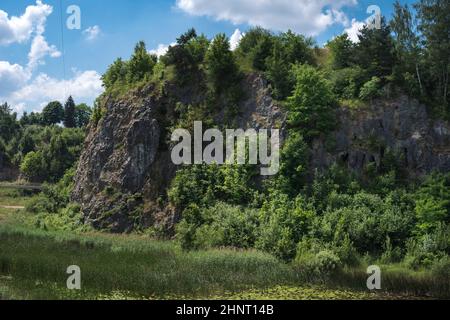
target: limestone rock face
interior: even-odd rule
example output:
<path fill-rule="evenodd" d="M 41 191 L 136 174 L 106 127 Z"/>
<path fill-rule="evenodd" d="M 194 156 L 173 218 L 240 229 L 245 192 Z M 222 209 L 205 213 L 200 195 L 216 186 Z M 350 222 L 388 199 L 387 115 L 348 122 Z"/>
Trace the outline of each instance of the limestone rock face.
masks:
<path fill-rule="evenodd" d="M 367 164 L 372 162 L 379 166 L 388 151 L 392 152 L 407 170 L 410 175 L 419 176 L 429 173 L 434 170 L 445 172 L 450 171 L 450 124 L 444 121 L 430 119 L 425 107 L 414 100 L 403 96 L 395 99 L 375 101 L 366 108 L 359 110 L 341 109 L 338 114 L 339 129 L 332 134 L 331 140 L 319 139 L 313 143 L 311 160 L 314 167 L 319 168 L 327 167 L 337 161 L 346 164 L 351 169 L 358 171 L 362 170 Z"/>
<path fill-rule="evenodd" d="M 80 204 L 86 221 L 96 228 L 117 232 L 128 232 L 141 227 L 156 226 L 171 231 L 181 215 L 165 201 L 168 188 L 178 169 L 171 161 L 169 142 L 171 126 L 177 118 L 176 103 L 197 104 L 204 100 L 204 90 L 200 88 L 178 88 L 172 84 L 166 84 L 160 94 L 154 94 L 155 88 L 149 87 L 118 101 L 112 100 L 106 103 L 107 111 L 98 125 L 90 127 L 76 175 L 72 200 Z M 312 168 L 324 169 L 336 162 L 340 162 L 359 173 L 369 162 L 381 166 L 388 152 L 393 152 L 401 161 L 410 174 L 419 176 L 437 170 L 448 172 L 450 168 L 450 123 L 431 119 L 428 115 L 424 106 L 403 96 L 396 99 L 375 101 L 368 106 L 357 110 L 342 108 L 336 112 L 338 129 L 326 138 L 317 139 L 312 143 L 310 163 Z M 261 75 L 251 74 L 241 81 L 246 97 L 239 107 L 240 115 L 233 119 L 235 128 L 281 129 L 282 141 L 286 132 L 286 113 L 271 97 L 267 83 Z M 225 117 L 224 112 L 219 112 L 214 120 L 219 126 L 223 125 Z"/>
<path fill-rule="evenodd" d="M 164 89 L 164 93 L 156 97 L 153 93 L 154 89 L 150 87 L 126 100 L 107 102 L 107 112 L 97 126 L 90 128 L 79 163 L 75 179 L 75 185 L 72 195 L 72 200 L 80 204 L 86 221 L 97 228 L 117 232 L 127 232 L 139 227 L 151 226 L 157 224 L 170 229 L 179 217 L 176 211 L 172 208 L 160 205 L 160 199 L 165 197 L 169 186 L 178 168 L 172 163 L 168 142 L 171 133 L 168 125 L 176 116 L 175 103 L 194 104 L 201 100 L 202 93 L 195 89 L 187 90 L 167 83 Z M 260 128 L 269 129 L 273 127 L 284 128 L 285 115 L 271 97 L 265 80 L 259 75 L 249 75 L 242 83 L 246 96 L 240 107 L 242 112 L 235 120 L 236 128 Z M 215 121 L 220 124 L 220 116 Z"/>

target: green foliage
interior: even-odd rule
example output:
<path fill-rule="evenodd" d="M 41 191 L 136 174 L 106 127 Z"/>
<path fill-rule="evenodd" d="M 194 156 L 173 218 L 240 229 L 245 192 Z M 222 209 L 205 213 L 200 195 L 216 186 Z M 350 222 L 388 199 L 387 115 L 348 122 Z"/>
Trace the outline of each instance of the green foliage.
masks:
<path fill-rule="evenodd" d="M 48 126 L 51 125 L 55 125 L 61 123 L 64 119 L 65 114 L 64 113 L 64 109 L 60 102 L 56 101 L 52 101 L 54 102 L 51 102 L 43 109 L 42 114 L 42 120 L 43 124 Z"/>
<path fill-rule="evenodd" d="M 325 249 L 315 254 L 302 255 L 302 253 L 296 257 L 295 264 L 298 268 L 304 268 L 303 272 L 306 272 L 311 277 L 318 279 L 326 280 L 326 278 L 334 274 L 341 269 L 342 265 L 340 258 L 332 251 L 327 249 Z"/>
<path fill-rule="evenodd" d="M 107 90 L 112 88 L 116 84 L 122 84 L 126 82 L 126 78 L 128 71 L 128 62 L 124 61 L 120 58 L 118 58 L 113 64 L 109 66 L 109 67 L 105 73 L 102 77 L 103 85 L 106 89 Z"/>
<path fill-rule="evenodd" d="M 409 239 L 406 245 L 406 252 L 405 262 L 410 268 L 417 269 L 424 267 L 429 267 L 443 258 L 450 255 L 450 226 L 441 223 L 431 232 Z"/>
<path fill-rule="evenodd" d="M 257 248 L 271 253 L 283 260 L 290 260 L 295 257 L 297 244 L 303 237 L 308 235 L 311 229 L 312 223 L 315 216 L 315 212 L 307 208 L 304 200 L 300 195 L 293 200 L 287 195 L 274 191 L 264 203 L 260 212 L 260 222 L 261 226 L 258 239 L 256 245 Z"/>
<path fill-rule="evenodd" d="M 76 106 L 75 111 L 75 123 L 77 128 L 81 128 L 87 126 L 89 123 L 90 119 L 92 116 L 92 109 L 87 105 L 83 103 Z"/>
<path fill-rule="evenodd" d="M 72 97 L 70 95 L 64 106 L 64 126 L 67 128 L 75 128 L 76 126 L 76 106 Z"/>
<path fill-rule="evenodd" d="M 26 155 L 22 163 L 20 168 L 22 173 L 31 181 L 39 181 L 45 179 L 48 170 L 43 171 L 42 169 L 48 167 L 43 156 L 42 152 L 34 152 L 32 151 Z"/>
<path fill-rule="evenodd" d="M 291 127 L 297 128 L 303 133 L 304 137 L 308 139 L 332 131 L 336 124 L 335 117 L 335 98 L 332 92 L 330 83 L 324 78 L 323 74 L 312 67 L 307 65 L 295 65 L 292 72 L 295 78 L 295 88 L 292 96 L 288 98 L 288 106 L 289 112 L 288 121 Z"/>
<path fill-rule="evenodd" d="M 294 196 L 298 194 L 298 193 L 304 185 L 306 180 L 309 163 L 309 148 L 301 135 L 296 132 L 291 132 L 282 149 L 281 154 L 281 162 L 279 174 L 276 183 L 276 188 L 287 194 Z"/>
<path fill-rule="evenodd" d="M 8 141 L 13 138 L 13 136 L 18 132 L 19 128 L 17 121 L 17 114 L 12 112 L 12 110 L 10 106 L 6 103 L 5 103 L 1 105 L 0 106 L 0 136 L 4 141 Z"/>
<path fill-rule="evenodd" d="M 73 188 L 73 181 L 75 174 L 75 168 L 70 168 L 72 169 L 67 170 L 63 177 L 54 185 L 50 184 L 44 184 L 44 188 L 42 192 L 33 198 L 27 206 L 27 211 L 38 214 L 38 213 L 45 214 L 55 214 L 68 205 L 70 201 L 70 194 Z"/>
<path fill-rule="evenodd" d="M 295 81 L 294 77 L 289 72 L 293 64 L 306 63 L 313 64 L 314 60 L 311 48 L 313 42 L 310 38 L 306 38 L 300 35 L 295 34 L 290 31 L 273 37 L 273 46 L 271 55 L 266 58 L 265 64 L 266 76 L 273 86 L 273 94 L 276 99 L 284 99 L 291 94 L 294 87 Z"/>
<path fill-rule="evenodd" d="M 168 66 L 173 65 L 175 69 L 175 79 L 178 84 L 183 86 L 187 84 L 191 81 L 198 81 L 201 65 L 203 62 L 209 46 L 209 40 L 204 36 L 198 36 L 195 29 L 190 29 L 178 38 L 175 46 L 170 46 L 166 55 L 162 57 L 162 62 Z"/>
<path fill-rule="evenodd" d="M 359 37 L 359 43 L 357 44 L 354 58 L 357 65 L 364 69 L 370 77 L 376 76 L 382 78 L 391 75 L 394 66 L 396 62 L 394 51 L 394 46 L 390 28 L 387 24 L 384 16 L 381 20 L 381 24 L 380 28 L 372 28 L 367 25 L 364 26 Z"/>
<path fill-rule="evenodd" d="M 347 99 L 351 100 L 359 97 L 359 93 L 361 88 L 366 81 L 365 71 L 359 67 L 355 66 L 355 67 L 341 69 L 337 70 L 333 70 L 330 74 L 330 79 L 333 91 L 338 98 L 346 100 Z"/>
<path fill-rule="evenodd" d="M 241 76 L 238 69 L 233 53 L 231 52 L 228 38 L 224 34 L 220 34 L 215 37 L 206 53 L 205 60 L 205 64 L 207 80 L 215 97 L 220 97 L 223 93 L 227 93 L 226 106 L 228 108 L 236 108 L 242 94 L 240 87 Z"/>
<path fill-rule="evenodd" d="M 372 77 L 372 79 L 364 84 L 361 89 L 360 91 L 359 98 L 362 100 L 371 100 L 376 98 L 380 96 L 381 94 L 381 82 L 380 78 L 376 77 Z"/>
<path fill-rule="evenodd" d="M 40 113 L 31 112 L 29 115 L 27 112 L 24 112 L 19 122 L 21 126 L 34 125 L 43 125 L 42 114 Z"/>
<path fill-rule="evenodd" d="M 327 43 L 326 47 L 330 50 L 332 62 L 331 63 L 333 69 L 339 69 L 350 68 L 353 64 L 353 58 L 355 47 L 353 43 L 349 38 L 347 33 L 336 37 Z"/>
<path fill-rule="evenodd" d="M 428 94 L 432 101 L 436 101 L 441 106 L 442 114 L 449 113 L 450 71 L 450 62 L 448 58 L 450 55 L 450 39 L 448 36 L 448 31 L 450 28 L 450 21 L 448 18 L 448 13 L 450 10 L 450 4 L 448 1 L 432 0 L 420 0 L 415 6 L 419 20 L 419 29 L 425 39 L 425 44 L 428 67 L 430 73 L 430 77 L 427 84 L 428 88 Z"/>
<path fill-rule="evenodd" d="M 34 151 L 30 152 L 24 156 L 23 162 L 21 166 L 21 171 L 30 181 L 39 182 L 45 181 L 52 182 L 58 181 L 64 174 L 67 169 L 72 167 L 77 160 L 80 154 L 84 140 L 84 132 L 80 129 L 74 129 L 54 127 L 47 127 L 44 129 L 39 129 L 35 132 L 31 127 L 25 136 L 32 135 L 35 139 L 33 143 L 29 142 Z"/>
<path fill-rule="evenodd" d="M 429 177 L 417 191 L 416 194 L 416 207 L 415 209 L 418 221 L 417 230 L 419 234 L 429 233 L 436 229 L 441 223 L 450 223 L 450 174 L 439 174 L 435 173 Z"/>
<path fill-rule="evenodd" d="M 106 94 L 111 94 L 114 96 L 120 95 L 129 90 L 135 88 L 144 83 L 146 83 L 152 80 L 154 68 L 158 61 L 157 56 L 147 52 L 145 42 L 141 41 L 136 44 L 133 54 L 128 62 L 119 58 L 111 65 L 110 65 L 105 73 L 102 77 L 103 85 L 106 90 Z M 99 114 L 94 112 L 95 118 Z"/>
<path fill-rule="evenodd" d="M 157 61 L 157 57 L 148 53 L 144 42 L 140 41 L 136 46 L 133 54 L 127 64 L 127 71 L 126 78 L 129 83 L 135 83 L 144 80 L 148 80 L 151 76 L 155 65 Z"/>
<path fill-rule="evenodd" d="M 241 40 L 239 46 L 237 50 L 237 55 L 242 59 L 244 64 L 248 64 L 250 68 L 260 71 L 266 71 L 266 59 L 271 55 L 273 46 L 274 37 L 271 32 L 260 27 L 256 27 L 248 31 Z"/>
<path fill-rule="evenodd" d="M 326 241 L 332 241 L 339 244 L 347 235 L 359 253 L 368 252 L 374 254 L 380 253 L 383 249 L 386 239 L 389 237 L 395 246 L 403 245 L 412 234 L 414 226 L 415 218 L 412 206 L 407 199 L 400 198 L 394 193 L 389 195 L 384 199 L 372 194 L 369 194 L 361 192 L 352 196 L 343 194 L 332 194 L 329 200 L 329 206 L 316 228 L 320 238 Z"/>
<path fill-rule="evenodd" d="M 243 207 L 230 205 L 222 202 L 218 202 L 212 207 L 200 209 L 199 207 L 193 204 L 183 212 L 183 219 L 177 226 L 177 236 L 183 249 L 192 249 L 222 247 L 230 247 L 248 249 L 254 247 L 257 238 L 258 226 L 258 211 L 254 209 L 248 209 Z"/>
<path fill-rule="evenodd" d="M 171 203 L 182 210 L 186 208 L 191 204 L 196 204 L 200 207 L 207 207 L 217 200 L 222 200 L 232 204 L 252 204 L 255 200 L 257 193 L 253 185 L 252 180 L 255 174 L 254 168 L 246 166 L 236 165 L 219 166 L 217 165 L 195 165 L 179 170 L 168 193 Z"/>

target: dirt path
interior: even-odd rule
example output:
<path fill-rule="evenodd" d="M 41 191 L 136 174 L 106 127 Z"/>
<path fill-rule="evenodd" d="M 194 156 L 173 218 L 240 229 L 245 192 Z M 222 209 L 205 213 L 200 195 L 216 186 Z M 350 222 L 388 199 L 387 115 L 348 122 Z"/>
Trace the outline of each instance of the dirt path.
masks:
<path fill-rule="evenodd" d="M 22 210 L 26 208 L 22 206 L 6 206 L 0 205 L 0 208 L 5 209 L 18 210 Z"/>

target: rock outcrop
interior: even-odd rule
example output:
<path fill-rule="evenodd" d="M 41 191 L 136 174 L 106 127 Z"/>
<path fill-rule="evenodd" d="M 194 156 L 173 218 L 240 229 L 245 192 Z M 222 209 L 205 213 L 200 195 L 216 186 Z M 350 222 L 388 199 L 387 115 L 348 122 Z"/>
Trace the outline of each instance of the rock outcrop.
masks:
<path fill-rule="evenodd" d="M 204 99 L 202 88 L 179 88 L 167 83 L 161 91 L 151 86 L 129 95 L 128 99 L 106 101 L 107 112 L 97 126 L 91 126 L 85 144 L 76 175 L 72 199 L 80 204 L 86 221 L 98 229 L 106 229 L 113 232 L 128 232 L 138 227 L 157 226 L 170 230 L 179 218 L 178 213 L 165 202 L 167 190 L 177 170 L 170 157 L 169 128 L 176 116 L 176 103 L 195 104 Z M 327 138 L 315 140 L 311 146 L 311 168 L 325 168 L 336 162 L 345 163 L 351 170 L 360 171 L 370 162 L 381 165 L 386 152 L 395 152 L 404 161 L 403 165 L 411 174 L 420 175 L 436 170 L 450 171 L 450 126 L 448 122 L 430 119 L 424 106 L 406 97 L 377 101 L 364 108 L 356 110 L 344 108 L 337 110 L 338 129 Z M 234 121 L 237 128 L 281 128 L 284 135 L 286 114 L 271 97 L 266 81 L 259 75 L 249 75 L 242 84 L 246 97 L 240 106 L 241 113 Z M 218 114 L 214 121 L 219 123 L 222 115 Z"/>
<path fill-rule="evenodd" d="M 311 159 L 314 168 L 325 168 L 336 162 L 345 163 L 351 170 L 360 171 L 370 162 L 380 166 L 387 152 L 392 152 L 411 176 L 420 176 L 435 170 L 446 172 L 450 171 L 450 124 L 442 120 L 435 120 L 430 118 L 425 107 L 414 100 L 402 96 L 396 99 L 375 101 L 365 108 L 354 110 L 343 108 L 338 113 L 339 129 L 331 135 L 332 141 L 323 139 L 316 140 L 313 145 Z"/>
<path fill-rule="evenodd" d="M 156 224 L 170 229 L 178 218 L 177 212 L 172 208 L 160 204 L 178 168 L 172 164 L 168 142 L 170 135 L 168 131 L 169 123 L 176 117 L 175 106 L 178 101 L 184 104 L 194 104 L 201 100 L 202 91 L 195 88 L 188 90 L 167 84 L 162 94 L 154 95 L 155 88 L 151 86 L 139 92 L 131 93 L 129 98 L 118 101 L 112 100 L 106 102 L 107 112 L 96 127 L 91 125 L 78 166 L 72 200 L 80 204 L 85 217 L 85 221 L 100 229 L 106 229 L 113 232 L 129 232 L 138 226 L 143 227 Z M 257 75 L 249 75 L 242 84 L 246 97 L 239 108 L 243 111 L 235 120 L 235 125 L 239 128 L 284 128 L 285 115 L 271 97 L 265 80 Z"/>

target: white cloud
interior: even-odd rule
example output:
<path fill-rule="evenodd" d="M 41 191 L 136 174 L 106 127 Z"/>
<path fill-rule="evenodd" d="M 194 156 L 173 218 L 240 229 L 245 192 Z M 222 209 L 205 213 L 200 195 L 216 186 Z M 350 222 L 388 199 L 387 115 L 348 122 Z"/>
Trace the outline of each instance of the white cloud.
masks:
<path fill-rule="evenodd" d="M 362 30 L 366 23 L 355 20 L 357 19 L 352 19 L 352 22 L 350 27 L 346 29 L 345 29 L 344 33 L 347 33 L 351 41 L 355 43 L 358 43 L 359 41 L 360 30 Z"/>
<path fill-rule="evenodd" d="M 38 66 L 44 64 L 47 56 L 57 58 L 61 56 L 61 52 L 53 45 L 49 45 L 44 36 L 47 18 L 52 12 L 53 8 L 40 0 L 36 0 L 36 5 L 28 6 L 22 16 L 9 18 L 7 13 L 0 9 L 0 45 L 7 45 L 27 42 L 32 39 L 28 56 L 28 64 L 24 66 L 6 61 L 0 61 L 0 101 L 6 101 L 11 104 L 16 111 L 21 112 L 25 110 L 41 110 L 49 101 L 54 100 L 64 101 L 67 95 L 72 94 L 74 98 L 90 102 L 103 91 L 100 76 L 96 71 L 75 72 L 72 78 L 68 80 L 60 80 L 50 77 L 44 73 L 34 76 L 34 72 Z"/>
<path fill-rule="evenodd" d="M 83 31 L 83 33 L 85 36 L 86 40 L 91 41 L 92 41 L 98 38 L 101 33 L 101 30 L 99 26 L 98 25 L 94 25 L 94 26 L 89 27 Z"/>
<path fill-rule="evenodd" d="M 30 72 L 21 66 L 17 64 L 11 64 L 6 61 L 0 61 L 0 96 L 1 96 L 18 89 L 27 83 L 31 76 Z"/>
<path fill-rule="evenodd" d="M 45 63 L 44 58 L 48 55 L 53 58 L 57 58 L 61 56 L 61 52 L 57 50 L 57 48 L 53 45 L 50 46 L 42 35 L 38 35 L 33 39 L 30 51 L 28 55 L 29 62 L 28 63 L 28 67 L 33 70 L 37 66 Z"/>
<path fill-rule="evenodd" d="M 167 52 L 169 48 L 169 46 L 174 46 L 177 44 L 175 43 L 171 43 L 170 45 L 160 44 L 159 44 L 157 48 L 149 51 L 150 54 L 153 54 L 159 57 L 165 55 Z"/>
<path fill-rule="evenodd" d="M 85 71 L 83 72 L 76 72 L 71 79 L 65 80 L 61 80 L 53 78 L 44 73 L 40 74 L 30 82 L 21 86 L 6 96 L 0 95 L 0 101 L 6 101 L 14 107 L 16 111 L 27 110 L 41 111 L 44 106 L 50 101 L 56 100 L 64 102 L 70 94 L 76 102 L 86 102 L 91 103 L 97 96 L 103 92 L 101 77 L 96 71 Z"/>
<path fill-rule="evenodd" d="M 14 43 L 22 43 L 27 41 L 34 35 L 32 42 L 30 51 L 28 55 L 29 62 L 27 68 L 31 71 L 39 65 L 45 63 L 44 58 L 48 55 L 53 58 L 61 57 L 61 54 L 54 45 L 49 45 L 43 35 L 45 31 L 45 27 L 48 16 L 52 14 L 53 9 L 50 5 L 44 4 L 41 0 L 37 0 L 35 5 L 31 5 L 26 8 L 24 14 L 19 17 L 13 16 L 9 18 L 8 13 L 0 9 L 0 45 L 8 45 Z"/>
<path fill-rule="evenodd" d="M 33 33 L 40 34 L 44 32 L 47 17 L 52 13 L 52 7 L 46 4 L 43 4 L 41 0 L 37 0 L 35 5 L 31 5 L 27 7 L 24 14 L 19 17 L 13 16 L 10 19 L 7 12 L 0 10 L 0 45 L 8 45 L 14 43 L 22 43 L 29 40 Z"/>
<path fill-rule="evenodd" d="M 230 47 L 234 52 L 238 46 L 240 42 L 244 35 L 239 29 L 236 29 L 230 39 Z"/>
<path fill-rule="evenodd" d="M 294 31 L 308 35 L 315 35 L 319 34 L 332 24 L 337 23 L 345 25 L 349 22 L 346 16 L 341 9 L 346 6 L 357 5 L 357 0 L 287 0 L 230 0 L 226 1 L 220 0 L 177 0 L 176 4 L 178 8 L 192 15 L 201 16 L 209 16 L 219 20 L 225 20 L 237 24 L 245 23 L 254 26 L 259 26 L 274 30 L 283 31 L 290 29 Z"/>

